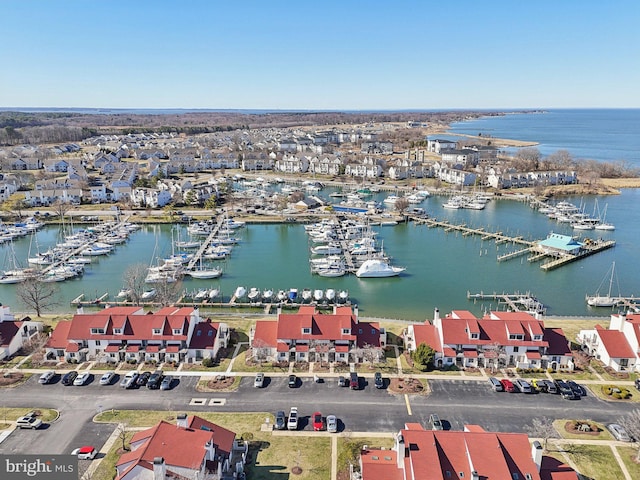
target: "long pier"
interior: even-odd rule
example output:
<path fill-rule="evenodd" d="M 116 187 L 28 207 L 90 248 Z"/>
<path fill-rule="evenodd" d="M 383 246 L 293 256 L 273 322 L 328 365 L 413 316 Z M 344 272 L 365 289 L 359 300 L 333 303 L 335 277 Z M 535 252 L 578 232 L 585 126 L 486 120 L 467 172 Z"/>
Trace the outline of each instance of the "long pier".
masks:
<path fill-rule="evenodd" d="M 466 296 L 470 300 L 493 300 L 498 302 L 498 304 L 506 304 L 510 310 L 515 312 L 524 311 L 539 313 L 544 313 L 545 309 L 544 305 L 534 296 L 530 292 L 522 293 L 517 293 L 519 292 L 509 294 L 505 293 L 500 294 L 496 293 L 486 294 L 482 292 L 473 294 L 468 291 Z"/>
<path fill-rule="evenodd" d="M 521 236 L 512 237 L 500 232 L 489 232 L 483 228 L 475 228 L 462 224 L 453 224 L 447 221 L 441 221 L 434 218 L 426 218 L 411 216 L 411 220 L 419 224 L 425 224 L 430 227 L 440 227 L 446 232 L 456 231 L 461 232 L 463 236 L 475 235 L 479 236 L 484 240 L 494 240 L 496 244 L 510 243 L 522 246 L 522 249 L 497 256 L 499 262 L 518 257 L 527 254 L 531 254 L 527 262 L 533 262 L 548 258 L 552 259 L 539 267 L 546 271 L 552 270 L 615 246 L 616 242 L 612 240 L 591 240 L 585 241 L 583 246 L 577 254 L 547 251 L 539 246 L 539 242 L 526 240 Z"/>
<path fill-rule="evenodd" d="M 218 234 L 223 224 L 226 217 L 225 215 L 221 215 L 218 219 L 217 225 L 214 225 L 211 231 L 205 240 L 200 246 L 197 251 L 189 262 L 187 266 L 187 270 L 192 270 L 200 261 L 204 253 L 209 246 L 213 240 Z"/>

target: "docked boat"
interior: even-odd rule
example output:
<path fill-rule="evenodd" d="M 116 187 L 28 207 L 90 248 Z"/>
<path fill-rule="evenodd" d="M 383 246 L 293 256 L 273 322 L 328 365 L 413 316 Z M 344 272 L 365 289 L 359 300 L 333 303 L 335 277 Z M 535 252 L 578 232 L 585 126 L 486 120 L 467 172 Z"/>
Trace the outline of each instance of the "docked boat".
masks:
<path fill-rule="evenodd" d="M 222 270 L 217 268 L 201 268 L 193 270 L 187 271 L 184 273 L 196 279 L 208 279 L 217 278 L 222 275 Z"/>
<path fill-rule="evenodd" d="M 194 295 L 194 299 L 201 302 L 209 296 L 209 289 L 205 288 L 200 288 L 196 294 Z"/>
<path fill-rule="evenodd" d="M 349 296 L 348 290 L 342 290 L 338 292 L 338 296 L 337 297 L 339 302 L 344 303 L 348 300 Z"/>
<path fill-rule="evenodd" d="M 360 266 L 356 272 L 356 276 L 360 278 L 379 278 L 395 276 L 406 270 L 405 268 L 392 266 L 386 261 L 382 259 L 368 259 Z"/>
<path fill-rule="evenodd" d="M 298 290 L 295 288 L 291 288 L 288 293 L 288 297 L 289 301 L 294 302 L 296 301 L 298 294 Z"/>
<path fill-rule="evenodd" d="M 148 300 L 153 299 L 156 295 L 156 290 L 154 289 L 149 289 L 151 290 L 146 290 L 142 292 L 141 299 L 144 300 Z"/>
<path fill-rule="evenodd" d="M 387 205 L 394 206 L 400 197 L 394 194 L 392 194 L 388 196 L 383 200 L 383 203 Z"/>
<path fill-rule="evenodd" d="M 247 296 L 249 300 L 249 301 L 254 302 L 258 300 L 261 295 L 261 293 L 259 289 L 255 287 L 251 287 Z"/>
<path fill-rule="evenodd" d="M 218 288 L 212 288 L 214 289 L 210 289 L 208 295 L 209 299 L 212 300 L 216 298 L 220 295 L 220 289 Z"/>
<path fill-rule="evenodd" d="M 319 268 L 315 271 L 319 276 L 326 277 L 340 277 L 345 275 L 346 271 L 343 265 L 331 265 L 323 268 Z"/>
<path fill-rule="evenodd" d="M 327 245 L 319 245 L 315 247 L 311 248 L 311 253 L 315 255 L 337 255 L 342 253 L 341 247 L 336 245 L 329 244 Z"/>
<path fill-rule="evenodd" d="M 262 297 L 264 301 L 269 302 L 273 297 L 273 290 L 269 289 L 267 289 L 262 292 Z"/>
<path fill-rule="evenodd" d="M 284 290 L 279 290 L 276 296 L 278 302 L 285 302 L 287 299 L 287 292 Z"/>
<path fill-rule="evenodd" d="M 335 290 L 330 288 L 325 291 L 325 298 L 330 302 L 334 301 L 336 294 Z"/>
<path fill-rule="evenodd" d="M 234 294 L 234 298 L 235 296 L 236 300 L 243 298 L 247 293 L 247 292 L 246 288 L 242 286 L 238 286 L 235 291 Z"/>
<path fill-rule="evenodd" d="M 301 294 L 303 301 L 310 301 L 312 298 L 312 292 L 310 289 L 306 288 L 304 288 Z"/>
<path fill-rule="evenodd" d="M 129 298 L 132 292 L 131 289 L 123 288 L 118 292 L 118 293 L 116 296 L 117 299 L 125 299 Z"/>
<path fill-rule="evenodd" d="M 613 307 L 619 303 L 619 298 L 612 297 L 612 291 L 615 273 L 615 261 L 610 269 L 611 274 L 606 276 L 601 283 L 595 295 L 589 296 L 586 297 L 586 301 L 589 306 L 594 307 Z M 608 291 L 606 295 L 600 295 L 600 289 L 607 278 L 609 276 L 609 282 Z"/>
<path fill-rule="evenodd" d="M 313 299 L 318 302 L 322 300 L 324 296 L 324 291 L 320 289 L 317 289 L 313 291 Z"/>

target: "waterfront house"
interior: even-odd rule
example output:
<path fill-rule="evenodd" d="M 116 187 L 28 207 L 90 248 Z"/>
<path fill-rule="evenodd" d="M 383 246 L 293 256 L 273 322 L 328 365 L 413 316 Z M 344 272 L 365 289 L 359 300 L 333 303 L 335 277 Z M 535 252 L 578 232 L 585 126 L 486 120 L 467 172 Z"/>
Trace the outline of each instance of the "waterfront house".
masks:
<path fill-rule="evenodd" d="M 116 480 L 154 480 L 177 479 L 196 479 L 219 480 L 236 478 L 242 471 L 247 458 L 248 446 L 247 442 L 236 439 L 236 434 L 231 431 L 197 416 L 178 414 L 175 426 L 163 420 L 153 427 L 135 433 L 130 442 L 130 451 L 123 453 L 116 462 Z"/>
<path fill-rule="evenodd" d="M 446 150 L 452 150 L 456 149 L 457 145 L 456 141 L 452 141 L 444 139 L 427 139 L 427 151 L 439 154 Z"/>
<path fill-rule="evenodd" d="M 285 362 L 352 362 L 377 361 L 383 357 L 386 344 L 386 331 L 376 322 L 359 322 L 357 306 L 353 312 L 350 306 L 337 306 L 332 313 L 321 313 L 312 305 L 300 306 L 298 313 L 279 313 L 276 321 L 257 321 L 255 326 L 250 331 L 251 356 L 258 361 Z"/>
<path fill-rule="evenodd" d="M 407 423 L 396 436 L 394 446 L 390 449 L 375 449 L 364 447 L 359 457 L 360 480 L 441 480 L 462 479 L 477 480 L 481 479 L 494 480 L 512 479 L 531 480 L 547 480 L 556 479 L 577 480 L 578 476 L 574 470 L 551 457 L 543 456 L 542 446 L 536 441 L 531 444 L 526 434 L 514 433 L 488 432 L 478 425 L 465 425 L 464 431 L 440 430 L 428 430 L 418 423 Z"/>
<path fill-rule="evenodd" d="M 539 251 L 548 255 L 558 256 L 577 255 L 584 245 L 573 238 L 573 237 L 566 235 L 559 234 L 551 232 L 546 239 L 537 242 L 536 246 Z"/>
<path fill-rule="evenodd" d="M 466 168 L 475 167 L 479 161 L 479 154 L 476 150 L 470 149 L 446 149 L 441 152 L 441 161 L 447 165 L 452 167 L 459 166 Z"/>
<path fill-rule="evenodd" d="M 492 312 L 479 319 L 467 310 L 456 310 L 442 318 L 436 308 L 432 323 L 417 324 L 409 325 L 404 333 L 405 349 L 411 353 L 423 342 L 435 350 L 434 365 L 438 368 L 455 365 L 462 368 L 468 367 L 497 368 L 512 366 L 520 368 L 550 368 L 554 370 L 573 370 L 572 356 L 567 339 L 561 329 L 546 328 L 543 321 L 525 312 Z"/>
<path fill-rule="evenodd" d="M 467 186 L 475 185 L 477 178 L 477 174 L 459 169 L 443 167 L 435 168 L 435 176 L 443 181 L 454 185 Z"/>
<path fill-rule="evenodd" d="M 602 361 L 604 365 L 616 371 L 640 371 L 640 314 L 611 314 L 608 330 L 597 324 L 594 329 L 580 331 L 577 337 L 578 342 L 586 353 Z"/>
<path fill-rule="evenodd" d="M 274 165 L 274 170 L 279 172 L 290 173 L 305 173 L 308 171 L 311 158 L 307 156 L 303 156 L 299 157 L 295 155 L 286 154 L 276 161 Z"/>
<path fill-rule="evenodd" d="M 14 315 L 10 311 L 10 307 L 0 304 L 0 361 L 7 360 L 16 354 L 30 342 L 36 338 L 43 329 L 43 322 L 32 321 L 28 316 L 21 320 L 16 320 Z"/>
<path fill-rule="evenodd" d="M 66 362 L 93 360 L 104 362 L 118 363 L 123 361 L 136 362 L 198 362 L 206 358 L 216 359 L 220 348 L 227 348 L 230 332 L 226 323 L 219 323 L 200 317 L 198 309 L 187 307 L 165 307 L 154 313 L 145 314 L 142 307 L 109 307 L 97 313 L 84 313 L 81 309 L 69 322 L 60 322 L 54 331 L 45 347 L 46 358 L 51 359 L 63 358 Z"/>

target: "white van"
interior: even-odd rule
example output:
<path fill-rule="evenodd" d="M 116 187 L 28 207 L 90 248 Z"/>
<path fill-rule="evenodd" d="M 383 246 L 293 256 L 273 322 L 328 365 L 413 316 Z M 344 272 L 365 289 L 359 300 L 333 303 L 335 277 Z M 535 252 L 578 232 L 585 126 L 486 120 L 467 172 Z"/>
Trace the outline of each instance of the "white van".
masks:
<path fill-rule="evenodd" d="M 51 382 L 55 376 L 55 372 L 52 370 L 48 370 L 40 375 L 39 379 L 39 383 L 42 384 L 47 384 Z"/>

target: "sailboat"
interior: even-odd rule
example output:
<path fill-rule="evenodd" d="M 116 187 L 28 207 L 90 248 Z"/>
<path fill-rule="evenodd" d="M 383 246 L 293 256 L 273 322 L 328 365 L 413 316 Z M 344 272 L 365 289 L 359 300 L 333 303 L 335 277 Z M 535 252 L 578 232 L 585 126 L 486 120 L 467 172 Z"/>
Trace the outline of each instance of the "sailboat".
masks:
<path fill-rule="evenodd" d="M 606 214 L 608 205 L 607 203 L 603 211 L 602 218 L 601 218 L 599 223 L 596 224 L 594 228 L 597 230 L 611 231 L 615 230 L 615 226 L 613 224 L 605 222 L 606 218 Z"/>
<path fill-rule="evenodd" d="M 587 305 L 594 307 L 611 307 L 617 305 L 619 302 L 619 297 L 611 297 L 613 283 L 615 272 L 615 262 L 613 262 L 610 270 L 611 274 L 609 280 L 609 286 L 608 291 L 606 296 L 600 295 L 600 288 L 603 284 L 607 277 L 603 278 L 603 280 L 600 285 L 595 295 L 586 297 Z"/>

